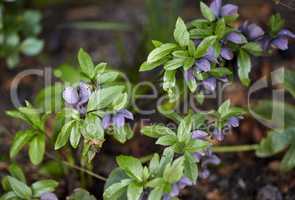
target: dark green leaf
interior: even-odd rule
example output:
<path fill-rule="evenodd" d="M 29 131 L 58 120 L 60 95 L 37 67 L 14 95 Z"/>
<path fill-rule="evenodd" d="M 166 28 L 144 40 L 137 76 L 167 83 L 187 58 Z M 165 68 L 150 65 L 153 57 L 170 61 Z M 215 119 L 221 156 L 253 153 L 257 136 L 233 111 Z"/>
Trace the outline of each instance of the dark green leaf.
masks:
<path fill-rule="evenodd" d="M 55 144 L 55 150 L 57 150 L 61 148 L 66 145 L 67 142 L 70 136 L 72 126 L 75 121 L 73 120 L 68 122 L 62 127 L 61 131 L 58 134 Z"/>
<path fill-rule="evenodd" d="M 260 56 L 262 54 L 263 50 L 261 47 L 261 45 L 255 42 L 249 42 L 245 44 L 242 47 L 244 50 L 251 54 L 255 56 Z"/>
<path fill-rule="evenodd" d="M 244 85 L 248 86 L 250 84 L 249 75 L 249 74 L 251 70 L 251 61 L 250 57 L 248 53 L 241 49 L 239 52 L 238 59 L 238 74 L 241 81 Z"/>
<path fill-rule="evenodd" d="M 207 37 L 201 41 L 201 42 L 198 46 L 195 53 L 195 58 L 199 58 L 204 56 L 207 52 L 209 47 L 213 46 L 213 45 L 215 42 L 217 38 L 216 36 L 211 36 Z"/>
<path fill-rule="evenodd" d="M 42 181 L 38 181 L 32 184 L 33 196 L 36 197 L 40 197 L 42 193 L 49 192 L 53 192 L 58 185 L 58 182 L 57 182 L 53 180 L 40 180 Z"/>
<path fill-rule="evenodd" d="M 25 145 L 29 143 L 35 134 L 35 132 L 34 131 L 29 129 L 30 130 L 22 131 L 17 132 L 10 149 L 10 158 L 14 158 L 18 153 L 24 146 Z"/>

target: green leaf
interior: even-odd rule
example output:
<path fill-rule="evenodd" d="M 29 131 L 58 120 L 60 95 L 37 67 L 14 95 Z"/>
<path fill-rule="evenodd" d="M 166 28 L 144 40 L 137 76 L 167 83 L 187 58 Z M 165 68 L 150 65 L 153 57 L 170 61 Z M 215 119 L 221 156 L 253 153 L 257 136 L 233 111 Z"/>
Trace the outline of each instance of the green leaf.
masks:
<path fill-rule="evenodd" d="M 281 165 L 280 167 L 282 171 L 288 171 L 292 170 L 295 166 L 295 140 L 293 137 L 293 142 L 289 149 L 283 158 L 282 163 L 281 161 Z"/>
<path fill-rule="evenodd" d="M 129 179 L 123 179 L 125 180 L 121 180 L 119 183 L 115 183 L 110 186 L 105 190 L 103 195 L 104 199 L 105 200 L 122 200 L 120 199 L 119 199 L 125 191 L 127 186 L 130 184 L 131 180 Z"/>
<path fill-rule="evenodd" d="M 163 89 L 166 91 L 170 89 L 170 88 L 174 88 L 176 83 L 176 77 L 175 79 L 176 71 L 177 70 L 172 70 L 170 71 L 165 71 L 163 78 Z"/>
<path fill-rule="evenodd" d="M 98 84 L 101 84 L 110 83 L 114 81 L 118 78 L 119 74 L 119 72 L 113 71 L 108 71 L 106 72 L 105 72 L 101 74 L 99 74 L 97 78 Z"/>
<path fill-rule="evenodd" d="M 276 14 L 271 16 L 271 17 L 268 24 L 271 34 L 273 37 L 277 35 L 277 34 L 283 27 L 285 23 L 284 19 L 281 17 L 279 13 Z"/>
<path fill-rule="evenodd" d="M 287 70 L 286 70 L 284 74 L 284 80 L 283 87 L 291 93 L 294 98 L 295 98 L 295 71 Z"/>
<path fill-rule="evenodd" d="M 36 38 L 28 38 L 26 39 L 25 39 L 22 43 L 20 47 L 21 52 L 24 54 L 28 56 L 33 56 L 38 54 L 42 50 L 44 45 L 43 41 Z"/>
<path fill-rule="evenodd" d="M 112 86 L 100 89 L 99 89 L 92 93 L 89 99 L 88 105 L 87 108 L 88 111 L 98 110 L 102 108 L 106 107 L 111 104 L 114 100 L 119 95 L 124 91 L 125 87 L 123 86 Z"/>
<path fill-rule="evenodd" d="M 183 157 L 179 157 L 181 158 L 176 159 L 173 163 L 166 166 L 164 172 L 163 177 L 165 180 L 166 181 L 172 184 L 178 181 L 183 176 L 183 172 L 184 168 L 183 163 L 184 160 Z"/>
<path fill-rule="evenodd" d="M 184 156 L 184 175 L 190 179 L 193 183 L 197 183 L 196 182 L 198 175 L 198 170 L 196 162 L 196 160 L 192 155 L 192 154 L 186 152 Z"/>
<path fill-rule="evenodd" d="M 27 118 L 31 125 L 43 131 L 44 131 L 44 126 L 42 121 L 40 117 L 40 113 L 37 109 L 30 107 L 32 106 L 29 106 L 25 107 L 19 107 L 18 110 Z"/>
<path fill-rule="evenodd" d="M 157 174 L 160 166 L 160 160 L 159 160 L 160 158 L 158 154 L 154 154 L 154 155 L 150 161 L 149 164 L 149 170 L 152 175 L 153 175 Z"/>
<path fill-rule="evenodd" d="M 230 69 L 223 67 L 217 67 L 219 68 L 215 68 L 210 70 L 210 74 L 214 76 L 215 77 L 222 77 L 227 76 L 232 74 L 232 71 Z"/>
<path fill-rule="evenodd" d="M 156 144 L 166 146 L 170 146 L 177 142 L 177 137 L 173 135 L 163 135 L 165 136 L 161 136 L 156 142 Z"/>
<path fill-rule="evenodd" d="M 211 22 L 215 20 L 215 16 L 213 12 L 211 10 L 205 3 L 201 2 L 200 3 L 200 7 L 202 15 Z"/>
<path fill-rule="evenodd" d="M 188 46 L 190 40 L 190 36 L 188 30 L 187 32 L 187 28 L 183 20 L 179 17 L 178 18 L 176 24 L 176 26 L 174 32 L 174 37 L 176 41 L 177 41 L 180 46 L 185 47 L 183 46 Z"/>
<path fill-rule="evenodd" d="M 60 132 L 58 134 L 55 144 L 55 150 L 57 150 L 61 148 L 66 145 L 67 142 L 70 136 L 72 126 L 75 121 L 74 120 L 70 120 L 72 121 L 67 122 L 62 128 Z"/>
<path fill-rule="evenodd" d="M 149 64 L 156 62 L 162 59 L 171 53 L 177 46 L 176 44 L 170 43 L 165 43 L 167 44 L 162 44 L 161 46 L 156 48 L 148 55 L 147 62 Z"/>
<path fill-rule="evenodd" d="M 177 133 L 177 137 L 180 142 L 182 142 L 187 141 L 191 139 L 191 135 L 192 121 L 191 115 L 189 115 L 185 117 L 180 123 L 178 127 Z"/>
<path fill-rule="evenodd" d="M 81 48 L 78 53 L 78 61 L 81 69 L 84 74 L 90 78 L 94 78 L 93 77 L 95 74 L 95 70 L 94 65 L 90 56 L 90 55 Z"/>
<path fill-rule="evenodd" d="M 34 198 L 35 197 L 40 197 L 42 193 L 49 192 L 53 192 L 58 185 L 58 182 L 57 182 L 53 180 L 40 180 L 42 181 L 38 181 L 32 184 L 32 189 Z"/>
<path fill-rule="evenodd" d="M 139 160 L 135 158 L 134 157 L 121 155 L 121 156 L 116 157 L 116 160 L 120 168 L 124 170 L 127 174 L 128 175 L 132 177 L 135 177 L 138 181 L 142 181 L 142 177 L 143 167 L 140 161 L 141 160 Z"/>
<path fill-rule="evenodd" d="M 4 194 L 1 196 L 0 197 L 1 200 L 19 200 L 19 199 L 16 194 L 15 192 L 11 191 L 9 192 L 8 192 L 5 194 Z"/>
<path fill-rule="evenodd" d="M 149 195 L 148 200 L 161 200 L 161 198 L 163 194 L 163 187 L 157 187 L 155 188 L 151 191 Z"/>
<path fill-rule="evenodd" d="M 8 169 L 10 174 L 15 178 L 16 178 L 21 181 L 25 183 L 26 181 L 26 179 L 22 169 L 16 164 L 11 164 Z"/>
<path fill-rule="evenodd" d="M 114 184 L 115 183 L 117 183 L 121 181 L 121 180 L 128 179 L 128 177 L 123 170 L 119 168 L 115 168 L 110 174 L 111 175 L 109 175 L 104 187 L 105 189 Z"/>
<path fill-rule="evenodd" d="M 209 36 L 207 37 L 201 41 L 201 42 L 198 46 L 195 53 L 195 58 L 200 58 L 204 56 L 207 52 L 209 48 L 209 47 L 213 46 L 213 45 L 215 42 L 217 38 L 216 36 Z"/>
<path fill-rule="evenodd" d="M 170 60 L 164 64 L 164 69 L 168 71 L 171 71 L 181 67 L 184 65 L 184 59 L 182 58 L 175 58 L 171 60 Z"/>
<path fill-rule="evenodd" d="M 256 155 L 259 157 L 267 157 L 272 156 L 278 153 L 279 153 L 288 147 L 292 140 L 292 136 L 295 132 L 295 128 L 289 128 L 287 129 L 278 131 L 274 131 L 268 132 L 267 136 L 261 140 L 258 147 L 256 151 Z"/>
<path fill-rule="evenodd" d="M 163 58 L 155 62 L 151 63 L 149 63 L 145 62 L 141 64 L 139 71 L 141 72 L 145 71 L 149 71 L 155 68 L 160 66 L 161 65 L 165 63 L 170 59 L 166 57 Z"/>
<path fill-rule="evenodd" d="M 226 101 L 222 103 L 218 109 L 218 113 L 221 115 L 225 115 L 229 112 L 230 106 L 230 100 L 229 99 L 227 100 Z"/>
<path fill-rule="evenodd" d="M 18 197 L 22 198 L 23 199 L 31 199 L 32 195 L 32 191 L 31 188 L 30 188 L 24 183 L 13 177 L 9 176 L 8 179 L 10 185 L 12 189 Z"/>
<path fill-rule="evenodd" d="M 67 200 L 96 200 L 95 196 L 91 195 L 87 190 L 80 188 L 76 188 L 78 189 L 75 189 L 73 194 L 70 195 L 72 196 L 67 197 Z"/>
<path fill-rule="evenodd" d="M 127 192 L 127 196 L 128 200 L 139 200 L 141 195 L 143 191 L 143 186 L 142 186 L 139 184 L 135 182 L 131 182 L 128 186 Z"/>
<path fill-rule="evenodd" d="M 241 49 L 239 52 L 238 59 L 238 74 L 241 81 L 245 86 L 248 86 L 250 84 L 249 75 L 249 74 L 251 70 L 251 61 L 250 57 L 248 53 Z"/>
<path fill-rule="evenodd" d="M 160 172 L 158 173 L 162 173 L 162 170 L 163 172 L 167 164 L 171 163 L 174 157 L 174 150 L 173 152 L 172 148 L 165 148 L 160 161 Z"/>
<path fill-rule="evenodd" d="M 10 149 L 10 158 L 14 158 L 18 153 L 24 146 L 25 145 L 29 143 L 35 134 L 35 132 L 34 131 L 29 129 L 30 130 L 21 131 L 17 132 Z"/>
<path fill-rule="evenodd" d="M 116 97 L 116 100 L 115 98 L 112 104 L 113 110 L 120 110 L 124 108 L 128 103 L 128 94 L 126 93 L 122 93 L 122 94 Z"/>
<path fill-rule="evenodd" d="M 81 136 L 80 128 L 80 124 L 77 122 L 75 122 L 75 123 L 72 127 L 70 134 L 70 143 L 73 148 L 77 148 L 79 144 Z"/>
<path fill-rule="evenodd" d="M 169 135 L 175 135 L 175 134 L 172 130 L 167 127 L 160 125 L 152 125 L 150 126 L 146 126 L 141 129 L 141 133 L 142 133 L 146 136 L 154 138 L 158 138 L 162 136 Z"/>
<path fill-rule="evenodd" d="M 84 121 L 82 134 L 86 139 L 95 140 L 103 140 L 104 138 L 104 130 L 102 126 L 102 123 L 99 117 L 95 115 L 91 114 L 88 114 L 85 119 Z"/>
<path fill-rule="evenodd" d="M 219 19 L 217 22 L 215 30 L 215 34 L 219 39 L 223 38 L 223 37 L 225 34 L 226 26 L 225 21 L 222 17 L 222 19 Z"/>
<path fill-rule="evenodd" d="M 42 134 L 37 134 L 31 141 L 29 145 L 29 155 L 31 162 L 35 165 L 37 165 L 41 163 L 44 157 L 45 149 L 45 134 L 41 133 Z"/>
<path fill-rule="evenodd" d="M 259 44 L 255 42 L 249 42 L 245 44 L 241 47 L 250 54 L 254 55 L 255 56 L 260 56 L 263 52 L 263 50 Z"/>
<path fill-rule="evenodd" d="M 195 63 L 195 59 L 192 57 L 187 57 L 189 58 L 185 58 L 183 66 L 184 70 L 187 70 L 192 67 Z"/>

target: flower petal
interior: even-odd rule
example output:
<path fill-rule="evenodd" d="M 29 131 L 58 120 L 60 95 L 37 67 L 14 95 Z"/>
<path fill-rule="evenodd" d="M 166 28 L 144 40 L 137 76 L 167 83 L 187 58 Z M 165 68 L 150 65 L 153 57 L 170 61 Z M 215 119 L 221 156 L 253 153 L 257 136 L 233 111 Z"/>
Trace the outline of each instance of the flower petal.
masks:
<path fill-rule="evenodd" d="M 211 62 L 216 63 L 217 63 L 217 58 L 215 54 L 214 48 L 210 47 L 209 46 L 208 51 L 205 56 L 205 58 Z"/>
<path fill-rule="evenodd" d="M 175 197 L 179 195 L 180 191 L 180 190 L 177 184 L 175 183 L 174 185 L 173 183 L 172 190 L 170 193 L 170 196 L 173 197 Z"/>
<path fill-rule="evenodd" d="M 216 17 L 219 17 L 220 15 L 221 8 L 222 4 L 222 0 L 213 0 L 211 4 L 210 3 L 210 8 Z"/>
<path fill-rule="evenodd" d="M 78 89 L 80 99 L 79 103 L 82 104 L 86 103 L 88 100 L 91 94 L 91 90 L 89 85 L 85 84 L 84 82 L 80 82 Z"/>
<path fill-rule="evenodd" d="M 194 79 L 193 70 L 192 68 L 189 69 L 184 71 L 184 78 L 186 82 L 187 80 L 187 82 Z"/>
<path fill-rule="evenodd" d="M 209 61 L 207 59 L 203 58 L 199 60 L 198 60 L 195 65 L 196 65 L 197 69 L 197 70 L 201 71 L 206 72 L 210 71 L 211 67 L 211 65 Z"/>
<path fill-rule="evenodd" d="M 238 6 L 231 4 L 228 4 L 224 5 L 221 9 L 221 16 L 233 16 L 238 14 Z"/>
<path fill-rule="evenodd" d="M 273 46 L 281 50 L 287 50 L 288 48 L 288 39 L 285 37 L 279 37 L 275 39 L 271 42 L 272 46 Z"/>
<path fill-rule="evenodd" d="M 205 80 L 202 82 L 202 84 L 206 90 L 213 91 L 215 90 L 216 86 L 216 79 L 214 78 L 209 78 Z"/>
<path fill-rule="evenodd" d="M 182 177 L 179 181 L 178 184 L 180 189 L 183 189 L 187 186 L 191 186 L 193 184 L 191 180 L 190 179 L 186 177 Z"/>
<path fill-rule="evenodd" d="M 123 114 L 119 113 L 118 113 L 114 116 L 113 117 L 113 124 L 118 128 L 120 128 L 124 126 L 125 122 L 125 118 Z"/>
<path fill-rule="evenodd" d="M 74 105 L 78 103 L 79 99 L 78 93 L 76 88 L 70 87 L 66 87 L 63 92 L 63 97 L 66 102 L 67 103 L 71 105 Z"/>
<path fill-rule="evenodd" d="M 215 130 L 214 128 L 213 135 L 213 136 L 216 140 L 221 141 L 224 139 L 224 133 L 223 135 L 222 130 L 216 128 Z"/>
<path fill-rule="evenodd" d="M 234 32 L 232 32 L 228 34 L 226 38 L 227 40 L 236 44 L 241 44 L 245 42 L 243 39 L 243 37 L 240 33 Z"/>
<path fill-rule="evenodd" d="M 117 112 L 121 113 L 125 118 L 132 120 L 134 119 L 133 113 L 132 113 L 126 109 L 121 109 L 121 110 Z"/>
<path fill-rule="evenodd" d="M 278 34 L 280 36 L 285 36 L 291 38 L 295 39 L 293 38 L 295 38 L 295 34 L 291 32 L 291 31 L 287 29 L 285 29 L 281 30 Z"/>
<path fill-rule="evenodd" d="M 105 114 L 102 121 L 102 125 L 104 129 L 107 129 L 111 124 L 111 115 L 109 114 Z"/>
<path fill-rule="evenodd" d="M 41 194 L 40 200 L 58 200 L 57 196 L 53 193 L 51 192 L 45 192 Z"/>
<path fill-rule="evenodd" d="M 239 119 L 236 117 L 230 117 L 228 121 L 228 124 L 233 127 L 238 127 L 239 125 Z"/>
<path fill-rule="evenodd" d="M 264 32 L 262 28 L 256 24 L 254 23 L 253 23 L 249 25 L 248 26 L 247 30 L 248 29 L 247 33 L 250 40 L 254 40 L 264 35 Z"/>
<path fill-rule="evenodd" d="M 205 179 L 209 177 L 210 173 L 208 169 L 203 169 L 202 171 L 201 169 L 199 176 L 203 179 Z"/>
<path fill-rule="evenodd" d="M 234 55 L 233 54 L 233 53 L 230 48 L 224 47 L 221 49 L 221 57 L 225 59 L 226 60 L 232 60 Z"/>
<path fill-rule="evenodd" d="M 200 130 L 195 130 L 197 131 L 193 131 L 192 134 L 192 139 L 199 139 L 204 140 L 208 135 L 209 134 L 204 131 Z"/>

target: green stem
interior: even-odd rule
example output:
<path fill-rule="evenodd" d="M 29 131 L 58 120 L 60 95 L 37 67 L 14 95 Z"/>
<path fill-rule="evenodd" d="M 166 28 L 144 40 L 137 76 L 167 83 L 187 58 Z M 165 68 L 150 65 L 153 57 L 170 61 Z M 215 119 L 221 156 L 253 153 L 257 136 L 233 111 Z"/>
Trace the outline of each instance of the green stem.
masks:
<path fill-rule="evenodd" d="M 252 144 L 250 145 L 242 145 L 226 146 L 213 146 L 212 148 L 213 152 L 222 153 L 231 153 L 238 152 L 249 151 L 253 151 L 257 150 L 257 149 L 259 145 L 257 144 Z"/>

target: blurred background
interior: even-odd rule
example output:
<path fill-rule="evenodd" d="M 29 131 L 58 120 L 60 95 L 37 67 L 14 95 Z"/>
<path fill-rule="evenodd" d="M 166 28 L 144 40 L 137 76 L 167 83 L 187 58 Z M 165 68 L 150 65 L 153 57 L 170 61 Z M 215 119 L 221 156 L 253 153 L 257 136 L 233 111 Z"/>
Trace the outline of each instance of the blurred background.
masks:
<path fill-rule="evenodd" d="M 188 21 L 200 17 L 199 0 L 94 0 L 19 0 L 15 1 L 3 1 L 0 5 L 11 10 L 7 13 L 17 15 L 28 9 L 38 10 L 41 17 L 39 25 L 33 24 L 31 30 L 36 30 L 36 37 L 43 42 L 42 51 L 32 58 L 26 50 L 19 54 L 17 65 L 11 67 L 3 54 L 0 60 L 0 153 L 0 176 L 4 175 L 9 163 L 8 152 L 12 137 L 16 130 L 22 127 L 20 123 L 5 116 L 4 111 L 13 107 L 10 97 L 10 89 L 12 81 L 17 74 L 26 69 L 43 69 L 47 67 L 51 68 L 56 81 L 62 81 L 74 82 L 77 78 L 75 68 L 77 64 L 76 56 L 79 48 L 83 48 L 90 53 L 95 62 L 107 62 L 113 67 L 125 73 L 134 84 L 141 81 L 155 79 L 155 73 L 139 73 L 138 69 L 152 47 L 151 40 L 159 40 L 163 42 L 173 41 L 173 31 L 177 15 Z M 295 199 L 295 172 L 283 173 L 279 171 L 279 162 L 282 156 L 279 154 L 274 157 L 263 159 L 256 158 L 253 153 L 222 154 L 223 164 L 214 171 L 208 180 L 201 181 L 197 186 L 189 188 L 183 192 L 183 199 L 198 199 L 219 200 L 234 199 L 291 200 Z M 246 0 L 224 1 L 239 5 L 240 23 L 246 19 L 265 27 L 271 14 L 279 12 L 286 21 L 286 27 L 295 32 L 295 0 Z M 137 130 L 136 137 L 125 146 L 109 140 L 95 160 L 94 171 L 106 176 L 114 166 L 114 156 L 120 153 L 144 156 L 157 149 L 151 141 L 140 135 Z M 37 177 L 54 177 L 61 182 L 58 192 L 59 197 L 65 197 L 75 188 L 81 186 L 78 177 L 78 173 L 69 173 L 71 169 L 59 163 L 49 159 L 38 169 L 29 165 L 25 154 L 18 160 L 33 181 Z M 295 70 L 295 42 L 291 40 L 288 51 L 277 51 L 273 56 L 255 60 L 252 68 L 251 79 L 254 82 L 264 76 L 269 77 L 271 72 L 281 67 L 291 70 Z M 259 143 L 269 130 L 249 115 L 242 122 L 241 126 L 225 139 L 227 144 L 244 144 Z M 28 101 L 38 103 L 38 95 L 42 99 L 39 93 L 45 85 L 42 77 L 28 76 L 21 80 L 18 91 L 21 102 Z M 247 90 L 238 81 L 226 89 L 224 98 L 230 98 L 234 105 L 247 106 Z M 100 200 L 104 183 L 98 180 L 93 180 L 92 184 L 84 186 Z M 256 100 L 271 99 L 271 90 L 277 86 L 271 86 L 260 91 L 252 97 Z M 286 100 L 289 105 L 294 105 L 294 99 L 291 94 L 286 94 Z M 148 116 L 152 121 L 163 120 L 159 115 Z M 291 113 L 288 119 L 295 119 L 295 112 Z M 33 15 L 27 20 L 31 22 L 37 17 Z M 136 119 L 148 118 L 137 114 Z M 264 107 L 260 109 L 263 113 L 269 109 Z M 17 23 L 13 29 L 21 29 Z M 214 102 L 209 102 L 207 106 L 213 106 Z M 42 43 L 34 43 L 36 48 Z M 10 57 L 12 63 L 15 57 Z M 51 127 L 50 120 L 48 127 Z"/>

